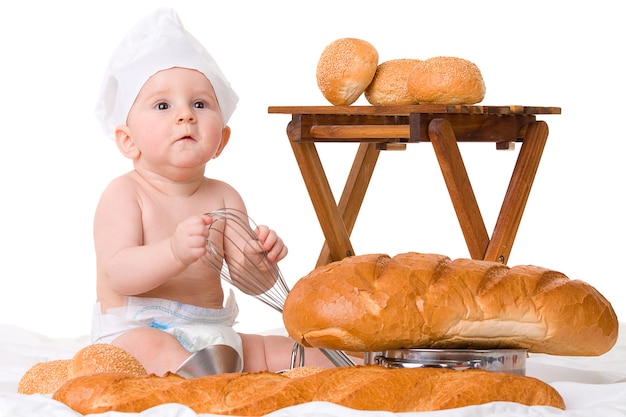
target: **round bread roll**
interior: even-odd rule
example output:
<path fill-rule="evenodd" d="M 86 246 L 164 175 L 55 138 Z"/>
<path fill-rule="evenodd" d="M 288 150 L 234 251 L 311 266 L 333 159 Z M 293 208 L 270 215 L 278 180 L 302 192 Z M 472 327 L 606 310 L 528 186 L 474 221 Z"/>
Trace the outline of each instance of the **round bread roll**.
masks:
<path fill-rule="evenodd" d="M 67 379 L 72 379 L 80 376 L 101 373 L 113 372 L 120 373 L 126 373 L 139 376 L 147 374 L 146 370 L 136 358 L 124 349 L 110 344 L 99 343 L 88 346 L 78 351 L 74 356 L 68 366 L 67 375 Z"/>
<path fill-rule="evenodd" d="M 478 67 L 473 63 L 465 59 L 454 57 L 433 57 L 416 64 L 414 68 L 408 77 L 407 84 L 408 91 L 418 103 L 453 104 L 475 104 L 483 100 L 486 90 L 482 75 Z"/>
<path fill-rule="evenodd" d="M 330 43 L 323 51 L 318 62 L 316 76 L 319 89 L 327 100 L 334 105 L 350 105 L 358 99 L 373 79 L 378 63 L 378 52 L 371 44 L 363 40 L 352 38 L 341 38 Z"/>
<path fill-rule="evenodd" d="M 18 384 L 17 392 L 21 394 L 43 394 L 45 395 L 54 393 L 67 379 L 68 366 L 70 362 L 68 358 L 46 362 L 37 363 L 27 370 L 20 380 Z"/>
<path fill-rule="evenodd" d="M 368 102 L 373 105 L 383 106 L 390 105 L 410 105 L 419 103 L 408 91 L 408 77 L 414 68 L 422 60 L 414 59 L 396 59 L 384 62 L 378 65 L 373 79 L 365 91 L 365 96 Z"/>

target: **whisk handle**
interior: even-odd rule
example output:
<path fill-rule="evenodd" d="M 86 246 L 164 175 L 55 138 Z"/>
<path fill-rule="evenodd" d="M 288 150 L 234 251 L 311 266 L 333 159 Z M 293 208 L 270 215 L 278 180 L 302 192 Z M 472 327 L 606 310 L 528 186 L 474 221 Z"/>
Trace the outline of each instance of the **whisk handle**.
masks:
<path fill-rule="evenodd" d="M 337 367 L 350 366 L 355 366 L 355 363 L 349 358 L 345 352 L 338 350 L 332 350 L 320 348 L 319 350 Z"/>

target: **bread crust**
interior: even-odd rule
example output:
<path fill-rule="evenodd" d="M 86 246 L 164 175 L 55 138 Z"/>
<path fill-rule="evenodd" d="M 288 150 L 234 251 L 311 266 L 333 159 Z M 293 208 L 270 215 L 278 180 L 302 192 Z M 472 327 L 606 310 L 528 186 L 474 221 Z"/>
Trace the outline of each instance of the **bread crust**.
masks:
<path fill-rule="evenodd" d="M 379 64 L 371 82 L 364 92 L 365 97 L 370 104 L 378 106 L 405 105 L 409 105 L 418 104 L 418 101 L 408 92 L 408 78 L 418 62 L 422 62 L 418 59 L 394 59 Z"/>
<path fill-rule="evenodd" d="M 305 376 L 292 378 L 268 372 L 212 375 L 194 379 L 184 379 L 174 375 L 159 377 L 154 375 L 134 377 L 124 374 L 97 374 L 76 378 L 67 382 L 52 396 L 83 415 L 110 411 L 139 412 L 161 404 L 174 402 L 186 405 L 197 413 L 221 414 L 247 416 L 261 416 L 283 408 L 314 401 L 324 401 L 360 410 L 380 410 L 396 412 L 432 411 L 486 403 L 494 401 L 509 401 L 529 405 L 545 405 L 565 409 L 564 401 L 555 389 L 539 380 L 525 376 L 476 370 L 460 371 L 430 368 L 414 369 L 403 368 L 389 369 L 373 365 L 329 369 Z"/>
<path fill-rule="evenodd" d="M 116 372 L 127 373 L 134 375 L 145 375 L 146 371 L 144 367 L 132 354 L 121 348 L 111 344 L 97 343 L 85 347 L 79 350 L 74 356 L 68 365 L 68 371 L 67 378 L 71 379 L 79 376 L 100 373 Z"/>
<path fill-rule="evenodd" d="M 463 58 L 442 56 L 427 59 L 416 64 L 407 79 L 407 86 L 408 92 L 418 103 L 451 104 L 475 104 L 482 101 L 486 93 L 486 87 L 481 72 L 476 64 Z"/>
<path fill-rule="evenodd" d="M 17 392 L 21 394 L 53 394 L 67 379 L 67 374 L 69 359 L 60 359 L 46 362 L 37 363 L 29 368 L 24 374 L 18 383 Z"/>
<path fill-rule="evenodd" d="M 54 393 L 64 382 L 77 377 L 101 373 L 119 373 L 137 376 L 146 375 L 146 370 L 136 358 L 124 349 L 113 345 L 99 343 L 86 346 L 75 353 L 71 359 L 61 359 L 38 363 L 34 365 L 25 372 L 18 384 L 18 393 L 25 394 L 42 394 L 46 395 Z"/>
<path fill-rule="evenodd" d="M 327 45 L 322 52 L 317 64 L 316 77 L 318 86 L 323 95 L 331 104 L 340 106 L 353 104 L 362 94 L 373 79 L 378 63 L 378 53 L 374 46 L 366 41 L 354 38 L 340 38 Z"/>
<path fill-rule="evenodd" d="M 535 266 L 516 266 L 511 268 L 500 263 L 465 259 L 452 260 L 444 255 L 409 252 L 392 258 L 385 254 L 371 254 L 350 257 L 315 269 L 310 274 L 296 282 L 286 300 L 283 312 L 283 321 L 290 336 L 305 346 L 364 352 L 408 348 L 471 348 L 475 349 L 506 348 L 526 349 L 530 352 L 560 355 L 600 355 L 611 349 L 616 342 L 618 334 L 618 319 L 609 301 L 590 285 L 580 280 L 571 280 L 562 273 Z"/>

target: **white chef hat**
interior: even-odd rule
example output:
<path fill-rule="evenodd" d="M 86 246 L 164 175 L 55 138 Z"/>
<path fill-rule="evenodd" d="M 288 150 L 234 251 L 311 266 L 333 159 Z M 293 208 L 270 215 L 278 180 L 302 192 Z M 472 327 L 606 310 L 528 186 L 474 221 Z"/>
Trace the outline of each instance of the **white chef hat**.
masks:
<path fill-rule="evenodd" d="M 174 67 L 190 68 L 202 72 L 212 84 L 226 125 L 236 107 L 238 97 L 215 61 L 198 40 L 185 30 L 176 12 L 169 8 L 161 8 L 146 17 L 134 27 L 122 41 L 112 56 L 104 78 L 96 108 L 96 115 L 106 135 L 113 138 L 116 126 L 126 124 L 127 115 L 144 83 L 153 75 L 162 70 Z"/>

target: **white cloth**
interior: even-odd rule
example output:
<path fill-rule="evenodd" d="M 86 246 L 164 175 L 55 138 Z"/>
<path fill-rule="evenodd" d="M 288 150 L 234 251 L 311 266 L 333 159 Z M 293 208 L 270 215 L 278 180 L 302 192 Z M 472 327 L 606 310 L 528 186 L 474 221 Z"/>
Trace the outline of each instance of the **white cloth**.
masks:
<path fill-rule="evenodd" d="M 170 8 L 161 8 L 146 17 L 133 28 L 122 41 L 112 56 L 104 77 L 96 108 L 96 115 L 106 135 L 113 139 L 115 128 L 120 125 L 125 125 L 128 113 L 140 90 L 147 80 L 157 72 L 174 67 L 194 69 L 203 73 L 212 84 L 220 107 L 225 126 L 236 107 L 239 98 L 215 61 L 200 42 L 185 30 L 176 12 Z"/>
<path fill-rule="evenodd" d="M 471 406 L 454 409 L 429 412 L 416 412 L 394 413 L 383 411 L 362 411 L 324 402 L 312 402 L 282 409 L 272 413 L 267 417 L 312 417 L 322 415 L 328 417 L 550 417 L 626 417 L 626 337 L 620 336 L 617 344 L 609 353 L 596 357 L 567 357 L 533 354 L 527 359 L 527 375 L 541 379 L 553 386 L 565 399 L 567 410 L 562 411 L 550 407 L 538 406 L 531 407 L 515 403 L 494 402 L 478 406 Z M 81 417 L 78 413 L 61 403 L 43 395 L 25 395 L 16 393 L 18 382 L 25 372 L 35 363 L 59 359 L 68 359 L 90 342 L 86 336 L 68 339 L 54 338 L 37 334 L 14 326 L 0 324 L 0 416 L 43 417 Z M 97 416 L 116 417 L 219 417 L 213 414 L 198 414 L 185 405 L 170 402 L 138 413 L 116 412 L 111 411 Z M 620 328 L 620 335 L 626 335 L 623 323 Z"/>
<path fill-rule="evenodd" d="M 102 313 L 100 303 L 95 303 L 92 322 L 92 343 L 110 343 L 117 337 L 133 328 L 148 327 L 157 328 L 175 336 L 184 348 L 190 352 L 196 352 L 208 346 L 218 344 L 224 344 L 234 347 L 243 358 L 241 338 L 233 327 L 239 311 L 232 289 L 222 309 L 213 309 L 199 307 L 159 298 L 129 297 L 125 306 L 108 309 L 106 313 Z"/>

